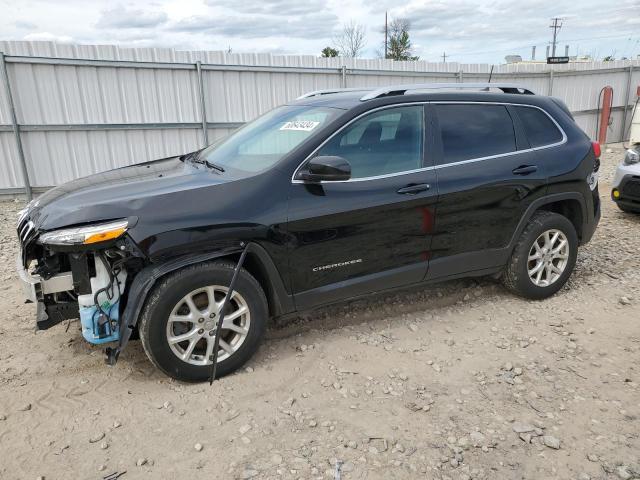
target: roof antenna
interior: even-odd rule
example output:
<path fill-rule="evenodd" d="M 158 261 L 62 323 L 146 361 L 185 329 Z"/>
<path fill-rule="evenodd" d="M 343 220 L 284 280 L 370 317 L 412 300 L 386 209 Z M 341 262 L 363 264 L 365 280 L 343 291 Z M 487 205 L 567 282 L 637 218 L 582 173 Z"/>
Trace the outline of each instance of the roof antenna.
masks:
<path fill-rule="evenodd" d="M 490 69 L 490 73 L 489 78 L 487 83 L 490 83 L 491 81 L 492 76 L 494 68 L 494 65 L 492 64 Z M 490 87 L 486 86 L 488 87 L 485 88 L 481 90 L 484 91 L 488 92 L 490 91 Z"/>

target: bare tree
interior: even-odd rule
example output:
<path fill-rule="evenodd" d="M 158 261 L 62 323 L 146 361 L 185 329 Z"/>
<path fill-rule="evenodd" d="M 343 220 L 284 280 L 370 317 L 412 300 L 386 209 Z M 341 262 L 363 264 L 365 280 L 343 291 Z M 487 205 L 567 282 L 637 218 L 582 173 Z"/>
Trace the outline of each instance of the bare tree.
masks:
<path fill-rule="evenodd" d="M 363 52 L 365 45 L 365 26 L 357 23 L 352 20 L 348 24 L 344 24 L 342 31 L 334 40 L 334 45 L 339 51 L 342 56 L 354 58 L 359 56 Z"/>

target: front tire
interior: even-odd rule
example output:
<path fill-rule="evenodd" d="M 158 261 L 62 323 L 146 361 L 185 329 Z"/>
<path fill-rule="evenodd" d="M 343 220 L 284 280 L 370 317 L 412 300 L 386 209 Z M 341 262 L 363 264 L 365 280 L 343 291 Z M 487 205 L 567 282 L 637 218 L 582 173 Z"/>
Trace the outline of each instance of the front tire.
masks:
<path fill-rule="evenodd" d="M 141 315 L 139 325 L 140 335 L 145 352 L 154 365 L 171 377 L 181 381 L 194 382 L 204 381 L 209 378 L 212 366 L 213 340 L 222 302 L 226 295 L 236 265 L 226 261 L 216 261 L 189 266 L 168 275 L 161 280 L 148 297 Z M 218 357 L 217 376 L 221 377 L 235 371 L 251 358 L 259 346 L 265 330 L 268 317 L 268 307 L 264 292 L 254 277 L 242 268 L 238 276 L 233 296 L 229 302 L 222 329 Z"/>
<path fill-rule="evenodd" d="M 539 211 L 534 214 L 522 233 L 515 247 L 503 276 L 503 283 L 511 291 L 526 298 L 539 300 L 546 298 L 554 294 L 563 287 L 574 269 L 577 257 L 578 239 L 575 227 L 566 217 L 556 213 L 545 211 Z"/>

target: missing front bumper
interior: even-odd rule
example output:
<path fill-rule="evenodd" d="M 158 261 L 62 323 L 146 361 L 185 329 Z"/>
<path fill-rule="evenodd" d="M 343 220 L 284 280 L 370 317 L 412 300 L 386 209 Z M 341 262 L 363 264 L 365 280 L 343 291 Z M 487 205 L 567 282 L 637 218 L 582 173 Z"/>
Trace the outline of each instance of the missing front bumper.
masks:
<path fill-rule="evenodd" d="M 18 273 L 24 297 L 27 303 L 37 303 L 37 309 L 36 323 L 39 330 L 45 330 L 64 321 L 64 320 L 78 317 L 78 304 L 75 302 L 63 302 L 50 304 L 46 304 L 45 295 L 74 291 L 73 280 L 71 272 L 66 272 L 55 275 L 46 280 L 38 275 L 32 275 L 23 265 L 21 251 L 16 260 L 16 269 Z"/>
<path fill-rule="evenodd" d="M 70 291 L 74 291 L 73 279 L 71 271 L 57 274 L 45 280 L 38 275 L 33 275 L 24 268 L 22 261 L 22 255 L 20 252 L 16 260 L 16 268 L 18 273 L 25 298 L 34 303 L 42 299 L 44 295 Z"/>

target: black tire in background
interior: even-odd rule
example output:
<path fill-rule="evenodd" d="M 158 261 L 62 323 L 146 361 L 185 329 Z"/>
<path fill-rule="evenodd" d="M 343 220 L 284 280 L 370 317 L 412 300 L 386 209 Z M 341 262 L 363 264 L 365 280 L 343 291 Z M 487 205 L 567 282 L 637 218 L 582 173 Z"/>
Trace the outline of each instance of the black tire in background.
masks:
<path fill-rule="evenodd" d="M 563 287 L 573 271 L 576 261 L 579 242 L 575 228 L 569 219 L 557 213 L 545 211 L 538 211 L 533 216 L 522 233 L 513 251 L 502 278 L 504 286 L 511 291 L 526 298 L 538 300 L 546 298 L 554 294 Z M 538 237 L 548 230 L 560 230 L 568 240 L 569 248 L 567 263 L 562 273 L 557 280 L 547 286 L 537 286 L 528 274 L 529 253 Z"/>
<path fill-rule="evenodd" d="M 170 348 L 166 333 L 168 318 L 177 303 L 190 292 L 199 288 L 211 285 L 229 286 L 236 265 L 227 261 L 215 261 L 185 267 L 162 278 L 149 295 L 146 301 L 138 323 L 140 335 L 145 352 L 154 365 L 170 377 L 187 382 L 207 381 L 211 372 L 211 365 L 192 365 L 178 358 Z M 245 300 L 249 308 L 251 322 L 246 338 L 237 351 L 218 363 L 216 376 L 220 377 L 231 373 L 239 368 L 254 355 L 260 344 L 266 327 L 268 316 L 268 306 L 264 292 L 257 280 L 247 270 L 241 269 L 238 276 L 235 289 Z"/>

